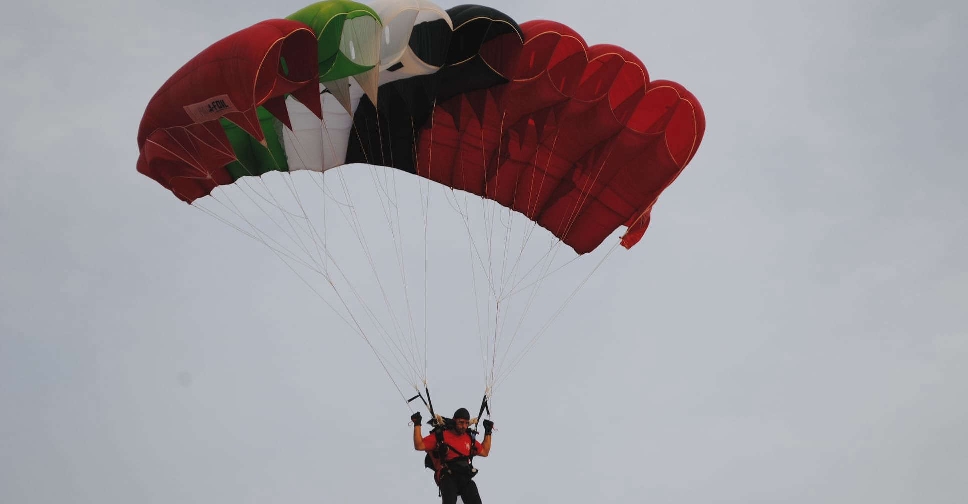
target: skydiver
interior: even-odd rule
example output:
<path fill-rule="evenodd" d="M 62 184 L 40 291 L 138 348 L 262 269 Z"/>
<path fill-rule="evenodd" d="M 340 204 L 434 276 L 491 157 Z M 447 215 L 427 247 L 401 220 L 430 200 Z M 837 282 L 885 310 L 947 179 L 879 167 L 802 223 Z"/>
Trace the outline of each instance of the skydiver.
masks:
<path fill-rule="evenodd" d="M 482 443 L 476 440 L 474 431 L 469 430 L 470 418 L 468 410 L 460 407 L 454 414 L 452 419 L 436 419 L 434 431 L 424 438 L 421 433 L 422 414 L 418 412 L 410 417 L 414 425 L 413 440 L 414 450 L 427 452 L 426 465 L 434 470 L 434 478 L 439 488 L 442 504 L 456 504 L 459 495 L 464 504 L 481 504 L 482 502 L 476 483 L 472 479 L 478 471 L 473 467 L 472 460 L 474 456 L 488 457 L 491 445 L 493 422 L 486 419 L 482 421 L 485 433 Z"/>

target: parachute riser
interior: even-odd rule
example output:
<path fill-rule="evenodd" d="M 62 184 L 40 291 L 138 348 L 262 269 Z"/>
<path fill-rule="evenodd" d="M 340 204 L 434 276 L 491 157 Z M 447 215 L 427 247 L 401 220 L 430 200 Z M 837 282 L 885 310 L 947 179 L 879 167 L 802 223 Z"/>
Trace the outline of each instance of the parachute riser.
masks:
<path fill-rule="evenodd" d="M 430 413 L 431 417 L 426 423 L 432 426 L 435 430 L 442 427 L 447 428 L 449 419 L 439 419 L 434 410 L 431 398 L 429 391 L 429 387 L 425 386 L 424 392 L 417 391 L 418 394 L 406 400 L 408 404 L 419 398 Z M 474 426 L 467 429 L 475 438 L 479 432 L 476 427 L 485 411 L 490 418 L 491 414 L 488 401 L 488 394 L 484 393 L 478 415 L 469 422 Z M 426 398 L 423 396 L 426 392 Z"/>
<path fill-rule="evenodd" d="M 418 389 L 418 394 L 408 399 L 407 402 L 408 404 L 415 400 L 419 398 L 423 403 L 428 410 L 432 418 L 426 423 L 436 426 L 437 421 L 436 420 L 437 416 L 434 410 L 431 397 L 429 392 L 429 388 L 425 385 L 426 400 L 423 395 Z"/>

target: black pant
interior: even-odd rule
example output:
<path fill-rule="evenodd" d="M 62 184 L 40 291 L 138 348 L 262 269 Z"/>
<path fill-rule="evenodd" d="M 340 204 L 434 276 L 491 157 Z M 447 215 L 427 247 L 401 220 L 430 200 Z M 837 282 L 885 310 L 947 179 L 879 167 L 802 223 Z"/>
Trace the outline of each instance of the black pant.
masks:
<path fill-rule="evenodd" d="M 469 477 L 450 475 L 443 475 L 440 481 L 439 487 L 442 500 L 442 504 L 456 504 L 459 495 L 464 504 L 482 504 L 476 483 Z"/>

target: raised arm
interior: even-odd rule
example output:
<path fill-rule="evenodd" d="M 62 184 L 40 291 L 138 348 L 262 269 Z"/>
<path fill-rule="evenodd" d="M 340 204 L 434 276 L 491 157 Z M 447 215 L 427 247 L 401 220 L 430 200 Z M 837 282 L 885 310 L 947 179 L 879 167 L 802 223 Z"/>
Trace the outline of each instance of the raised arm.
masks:
<path fill-rule="evenodd" d="M 420 412 L 416 412 L 410 417 L 414 425 L 413 437 L 413 441 L 414 449 L 418 451 L 425 451 L 425 447 L 421 430 L 422 417 Z"/>
<path fill-rule="evenodd" d="M 481 444 L 481 448 L 477 456 L 487 457 L 489 453 L 491 445 L 492 436 L 493 422 L 485 419 L 482 423 L 485 431 L 483 441 Z"/>

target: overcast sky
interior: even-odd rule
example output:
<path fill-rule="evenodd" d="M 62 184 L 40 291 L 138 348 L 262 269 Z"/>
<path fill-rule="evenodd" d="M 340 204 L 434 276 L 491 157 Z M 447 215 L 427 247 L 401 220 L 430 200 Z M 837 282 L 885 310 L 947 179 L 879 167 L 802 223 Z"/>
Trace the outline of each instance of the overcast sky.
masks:
<path fill-rule="evenodd" d="M 489 3 L 519 21 L 547 17 L 571 26 L 589 42 L 621 45 L 640 57 L 654 78 L 677 80 L 695 93 L 709 122 L 699 154 L 655 207 L 651 228 L 638 246 L 612 254 L 494 397 L 496 433 L 491 457 L 478 460 L 478 483 L 486 503 L 961 503 L 968 491 L 968 213 L 965 128 L 968 3 L 954 1 L 511 1 Z M 101 1 L 92 3 L 43 0 L 6 5 L 0 24 L 0 95 L 6 111 L 0 134 L 0 503 L 435 503 L 438 493 L 410 442 L 409 410 L 369 349 L 271 251 L 180 201 L 136 170 L 136 130 L 147 101 L 170 74 L 213 41 L 260 20 L 289 15 L 308 1 Z M 475 410 L 482 390 L 477 342 L 459 318 L 434 312 L 429 364 L 435 401 L 447 414 L 460 405 Z"/>

